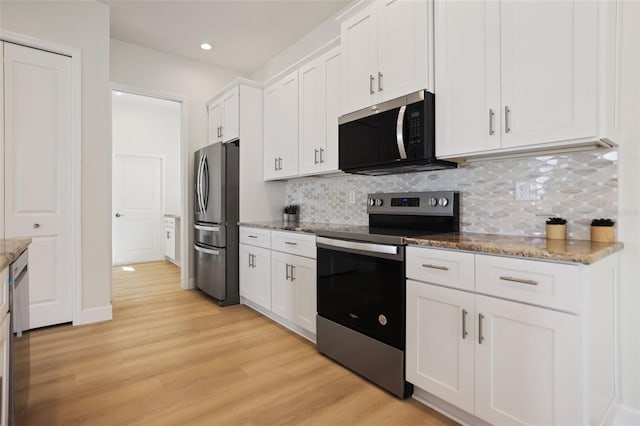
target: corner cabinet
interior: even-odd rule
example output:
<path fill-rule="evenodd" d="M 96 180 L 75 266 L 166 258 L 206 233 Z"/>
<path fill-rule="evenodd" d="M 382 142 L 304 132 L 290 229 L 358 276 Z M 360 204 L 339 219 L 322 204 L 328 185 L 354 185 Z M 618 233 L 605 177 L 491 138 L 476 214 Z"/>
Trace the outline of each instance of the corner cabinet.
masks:
<path fill-rule="evenodd" d="M 239 138 L 239 91 L 239 87 L 236 86 L 231 88 L 212 100 L 207 104 L 208 114 L 208 143 L 211 144 L 219 142 L 228 142 Z"/>
<path fill-rule="evenodd" d="M 408 247 L 407 252 L 407 380 L 416 386 L 415 397 L 440 407 L 468 422 L 475 423 L 478 418 L 493 424 L 592 424 L 601 422 L 614 400 L 615 350 L 614 321 L 617 257 L 613 255 L 592 265 L 564 264 L 415 247 Z"/>
<path fill-rule="evenodd" d="M 436 150 L 439 157 L 451 158 L 571 144 L 598 139 L 598 55 L 599 31 L 598 2 L 564 0 L 551 2 L 526 1 L 477 1 L 473 2 L 439 1 L 435 3 L 435 34 Z"/>
<path fill-rule="evenodd" d="M 429 82 L 430 47 L 429 32 L 432 27 L 429 17 L 434 3 L 430 1 L 377 0 L 363 9 L 350 16 L 341 23 L 342 69 L 343 80 L 341 109 L 344 114 L 423 89 L 431 89 Z"/>
<path fill-rule="evenodd" d="M 315 341 L 317 305 L 316 284 L 316 258 L 315 235 L 246 227 L 240 227 L 240 288 L 241 302 L 267 316 L 273 320 L 310 340 Z"/>
<path fill-rule="evenodd" d="M 339 47 L 333 49 L 311 62 L 300 67 L 298 72 L 299 78 L 299 175 L 324 173 L 338 170 L 338 119 L 340 108 L 341 54 Z"/>
<path fill-rule="evenodd" d="M 264 180 L 287 178 L 298 175 L 298 72 L 297 70 L 270 85 L 264 89 Z"/>

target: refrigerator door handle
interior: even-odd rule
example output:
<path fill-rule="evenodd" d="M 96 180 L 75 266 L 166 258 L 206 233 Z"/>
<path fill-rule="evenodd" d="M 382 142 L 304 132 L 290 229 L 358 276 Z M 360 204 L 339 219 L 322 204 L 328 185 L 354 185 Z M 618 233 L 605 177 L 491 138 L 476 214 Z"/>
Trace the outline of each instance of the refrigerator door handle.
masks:
<path fill-rule="evenodd" d="M 204 213 L 204 208 L 202 200 L 202 175 L 203 171 L 204 157 L 201 157 L 200 160 L 198 167 L 197 177 L 196 184 L 196 194 L 201 214 L 202 213 Z"/>
<path fill-rule="evenodd" d="M 218 226 L 209 226 L 197 225 L 197 224 L 193 226 L 195 229 L 200 230 L 214 232 L 220 232 L 220 227 Z"/>
<path fill-rule="evenodd" d="M 196 251 L 217 256 L 221 255 L 219 250 L 213 250 L 200 247 L 196 245 L 194 245 L 194 247 Z"/>
<path fill-rule="evenodd" d="M 205 213 L 207 209 L 208 205 L 209 195 L 209 177 L 208 160 L 206 154 L 203 157 L 203 165 L 202 169 L 203 173 L 204 191 L 201 196 L 202 200 L 203 208 L 203 213 Z"/>

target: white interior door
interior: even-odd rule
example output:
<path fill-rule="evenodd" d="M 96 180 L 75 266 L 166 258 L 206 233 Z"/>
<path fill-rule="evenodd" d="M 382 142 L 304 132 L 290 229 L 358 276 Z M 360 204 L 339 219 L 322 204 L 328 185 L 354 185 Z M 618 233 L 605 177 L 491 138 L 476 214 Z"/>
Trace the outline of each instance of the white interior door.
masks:
<path fill-rule="evenodd" d="M 163 260 L 164 254 L 162 204 L 163 172 L 162 159 L 158 157 L 123 155 L 116 154 L 114 159 L 113 180 L 113 264 L 117 264 L 149 262 Z"/>
<path fill-rule="evenodd" d="M 5 216 L 7 237 L 28 237 L 32 239 L 30 247 L 30 328 L 40 327 L 72 321 L 71 290 L 74 263 L 80 261 L 71 257 L 71 238 L 73 227 L 70 208 L 72 199 L 71 152 L 71 58 L 64 56 L 5 42 L 4 53 L 5 129 Z"/>

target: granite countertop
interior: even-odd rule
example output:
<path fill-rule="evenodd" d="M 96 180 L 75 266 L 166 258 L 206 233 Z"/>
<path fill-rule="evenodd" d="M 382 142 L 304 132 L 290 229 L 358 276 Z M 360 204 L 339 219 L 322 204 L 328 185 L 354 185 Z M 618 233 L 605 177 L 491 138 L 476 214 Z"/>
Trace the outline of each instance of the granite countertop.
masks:
<path fill-rule="evenodd" d="M 407 244 L 438 248 L 453 249 L 500 255 L 585 264 L 591 264 L 622 249 L 623 243 L 600 243 L 587 240 L 554 240 L 537 237 L 515 236 L 473 233 L 450 233 L 448 234 L 429 235 L 405 239 Z"/>
<path fill-rule="evenodd" d="M 12 262 L 28 247 L 31 242 L 31 238 L 25 238 L 23 239 L 0 239 L 0 270 L 4 269 L 7 266 Z"/>
<path fill-rule="evenodd" d="M 549 240 L 545 238 L 475 233 L 450 233 L 409 237 L 405 239 L 407 244 L 428 247 L 468 251 L 480 253 L 574 263 L 591 264 L 623 249 L 623 243 L 599 243 L 586 240 Z M 365 226 L 333 224 L 309 222 L 287 223 L 280 221 L 267 221 L 265 222 L 240 222 L 240 226 L 268 229 L 312 233 L 317 233 L 321 231 L 341 231 L 356 232 L 369 228 Z"/>

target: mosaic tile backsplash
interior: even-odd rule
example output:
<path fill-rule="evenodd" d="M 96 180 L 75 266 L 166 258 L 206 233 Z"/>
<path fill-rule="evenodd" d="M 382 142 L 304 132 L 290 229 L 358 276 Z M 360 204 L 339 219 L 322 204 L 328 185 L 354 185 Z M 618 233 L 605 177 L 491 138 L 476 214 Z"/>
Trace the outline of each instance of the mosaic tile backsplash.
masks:
<path fill-rule="evenodd" d="M 608 218 L 617 219 L 617 149 L 600 149 L 592 151 L 512 159 L 471 162 L 463 164 L 457 169 L 383 176 L 337 175 L 339 176 L 301 178 L 288 181 L 286 189 L 287 204 L 299 204 L 301 221 L 368 225 L 366 206 L 367 194 L 375 192 L 390 192 L 454 190 L 461 192 L 461 231 L 513 235 L 545 236 L 545 221 L 548 217 L 557 216 L 568 219 L 568 237 L 572 239 L 590 239 L 590 223 L 593 218 Z M 529 182 L 532 201 L 515 201 L 515 182 Z M 355 203 L 349 203 L 349 194 L 355 193 Z"/>

